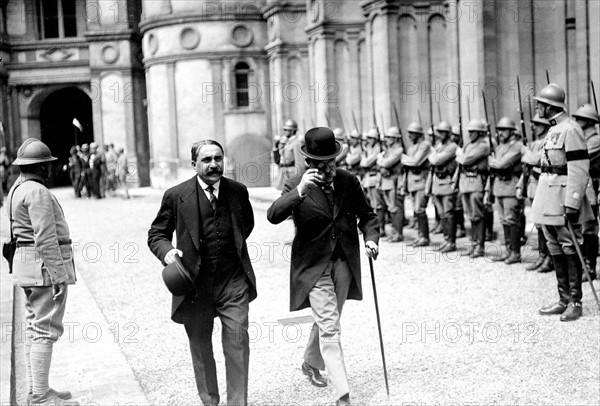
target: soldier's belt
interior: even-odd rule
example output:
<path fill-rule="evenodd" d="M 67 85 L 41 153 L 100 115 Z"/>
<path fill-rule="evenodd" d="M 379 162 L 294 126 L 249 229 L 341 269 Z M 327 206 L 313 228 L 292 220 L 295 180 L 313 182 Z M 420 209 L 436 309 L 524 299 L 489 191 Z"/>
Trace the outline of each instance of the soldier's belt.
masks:
<path fill-rule="evenodd" d="M 567 165 L 542 165 L 541 170 L 542 173 L 556 174 L 561 175 L 566 175 L 568 174 Z"/>
<path fill-rule="evenodd" d="M 420 175 L 424 170 L 425 169 L 417 168 L 412 168 L 408 170 L 410 173 L 417 175 Z"/>
<path fill-rule="evenodd" d="M 487 170 L 480 170 L 474 169 L 476 170 L 464 170 L 463 174 L 467 177 L 476 177 L 480 175 L 485 176 L 489 175 Z"/>
<path fill-rule="evenodd" d="M 17 241 L 17 248 L 23 247 L 34 246 L 36 242 L 32 241 Z M 67 240 L 58 240 L 59 245 L 70 245 L 72 242 L 71 238 Z"/>

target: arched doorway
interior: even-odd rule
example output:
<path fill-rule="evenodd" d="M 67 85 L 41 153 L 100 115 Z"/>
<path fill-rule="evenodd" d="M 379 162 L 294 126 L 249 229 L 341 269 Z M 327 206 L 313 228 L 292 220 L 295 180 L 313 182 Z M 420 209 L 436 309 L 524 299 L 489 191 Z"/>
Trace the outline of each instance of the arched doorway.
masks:
<path fill-rule="evenodd" d="M 61 186 L 70 185 L 68 170 L 64 170 L 70 155 L 70 148 L 75 144 L 80 145 L 93 142 L 94 138 L 93 133 L 92 110 L 91 101 L 87 94 L 75 87 L 69 87 L 52 92 L 43 102 L 40 109 L 41 140 L 48 145 L 54 156 L 58 158 L 53 165 L 51 177 L 48 182 L 49 186 Z M 83 131 L 78 130 L 72 122 L 75 117 L 82 126 Z"/>

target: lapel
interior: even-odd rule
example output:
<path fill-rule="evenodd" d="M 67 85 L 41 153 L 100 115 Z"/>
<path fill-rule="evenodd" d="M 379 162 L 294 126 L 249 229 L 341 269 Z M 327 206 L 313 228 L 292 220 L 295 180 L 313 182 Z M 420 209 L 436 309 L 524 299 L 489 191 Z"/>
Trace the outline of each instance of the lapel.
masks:
<path fill-rule="evenodd" d="M 178 209 L 191 238 L 196 250 L 200 251 L 200 226 L 201 216 L 198 198 L 198 182 L 195 175 L 194 177 L 185 183 L 183 191 L 180 193 L 179 198 L 181 202 Z"/>
<path fill-rule="evenodd" d="M 245 236 L 241 233 L 244 228 L 242 222 L 242 206 L 238 197 L 235 193 L 232 192 L 228 179 L 221 177 L 221 188 L 219 192 L 219 199 L 227 199 L 223 202 L 227 202 L 229 208 L 233 230 L 234 238 L 238 254 L 241 254 L 241 250 Z"/>
<path fill-rule="evenodd" d="M 346 187 L 345 182 L 338 171 L 334 179 L 334 212 L 333 217 L 336 218 L 339 212 L 346 194 Z"/>
<path fill-rule="evenodd" d="M 323 211 L 329 216 L 333 216 L 328 202 L 324 192 L 320 187 L 316 186 L 317 187 L 310 187 L 307 193 L 307 197 L 308 197 Z"/>

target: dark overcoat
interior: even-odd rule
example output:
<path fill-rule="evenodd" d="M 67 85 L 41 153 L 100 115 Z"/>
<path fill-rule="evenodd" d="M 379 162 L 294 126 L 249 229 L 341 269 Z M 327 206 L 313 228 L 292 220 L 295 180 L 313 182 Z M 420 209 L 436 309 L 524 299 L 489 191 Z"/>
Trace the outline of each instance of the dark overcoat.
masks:
<path fill-rule="evenodd" d="M 176 234 L 177 248 L 183 252 L 182 262 L 195 279 L 202 273 L 202 262 L 201 253 L 203 244 L 202 215 L 198 199 L 199 193 L 204 193 L 200 188 L 196 176 L 166 191 L 157 215 L 148 233 L 148 244 L 153 254 L 165 265 L 164 260 L 165 255 L 174 247 L 172 241 L 174 231 Z M 250 290 L 250 302 L 256 297 L 256 280 L 248 253 L 246 241 L 254 226 L 254 219 L 247 188 L 242 184 L 226 178 L 222 176 L 219 193 L 219 200 L 226 199 L 230 207 L 234 238 L 240 262 L 249 282 Z M 172 302 L 172 312 L 171 317 L 173 321 L 179 323 L 183 323 L 181 308 L 187 296 L 174 296 Z"/>
<path fill-rule="evenodd" d="M 378 224 L 375 213 L 368 203 L 356 176 L 342 169 L 337 169 L 334 181 L 334 207 L 332 211 L 323 190 L 317 187 L 310 187 L 304 198 L 299 195 L 297 187 L 301 179 L 301 175 L 287 181 L 281 196 L 270 207 L 267 214 L 269 222 L 277 225 L 292 215 L 296 228 L 296 234 L 292 245 L 290 283 L 290 311 L 299 310 L 310 306 L 308 295 L 323 272 L 332 255 L 338 240 L 344 253 L 353 277 L 348 294 L 348 299 L 362 300 L 360 255 L 361 251 L 357 227 L 362 231 L 365 241 L 372 241 L 378 243 L 379 237 Z"/>

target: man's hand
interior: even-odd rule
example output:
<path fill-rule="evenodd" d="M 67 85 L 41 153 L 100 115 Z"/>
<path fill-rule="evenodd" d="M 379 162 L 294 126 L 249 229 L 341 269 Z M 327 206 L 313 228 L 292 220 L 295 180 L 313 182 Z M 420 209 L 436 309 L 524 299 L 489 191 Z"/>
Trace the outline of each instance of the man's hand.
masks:
<path fill-rule="evenodd" d="M 164 262 L 168 265 L 173 263 L 174 261 L 175 263 L 175 255 L 178 255 L 179 257 L 183 257 L 183 254 L 181 250 L 176 249 L 172 249 L 165 255 Z"/>
<path fill-rule="evenodd" d="M 370 258 L 372 258 L 376 260 L 378 255 L 378 246 L 375 242 L 371 241 L 367 241 L 365 244 L 366 251 L 366 255 Z"/>
<path fill-rule="evenodd" d="M 60 283 L 62 284 L 53 285 L 53 299 L 54 301 L 58 301 L 62 299 L 64 297 L 67 287 L 66 283 Z"/>
<path fill-rule="evenodd" d="M 306 195 L 310 186 L 317 186 L 317 183 L 325 181 L 318 173 L 318 170 L 314 168 L 310 168 L 304 173 L 298 186 L 298 191 L 301 196 Z"/>
<path fill-rule="evenodd" d="M 523 198 L 522 188 L 521 187 L 517 187 L 516 190 L 516 194 L 515 192 L 516 197 L 518 200 L 522 200 Z"/>
<path fill-rule="evenodd" d="M 576 209 L 566 206 L 564 208 L 564 216 L 566 220 L 572 224 L 574 224 L 578 221 L 580 212 Z"/>

